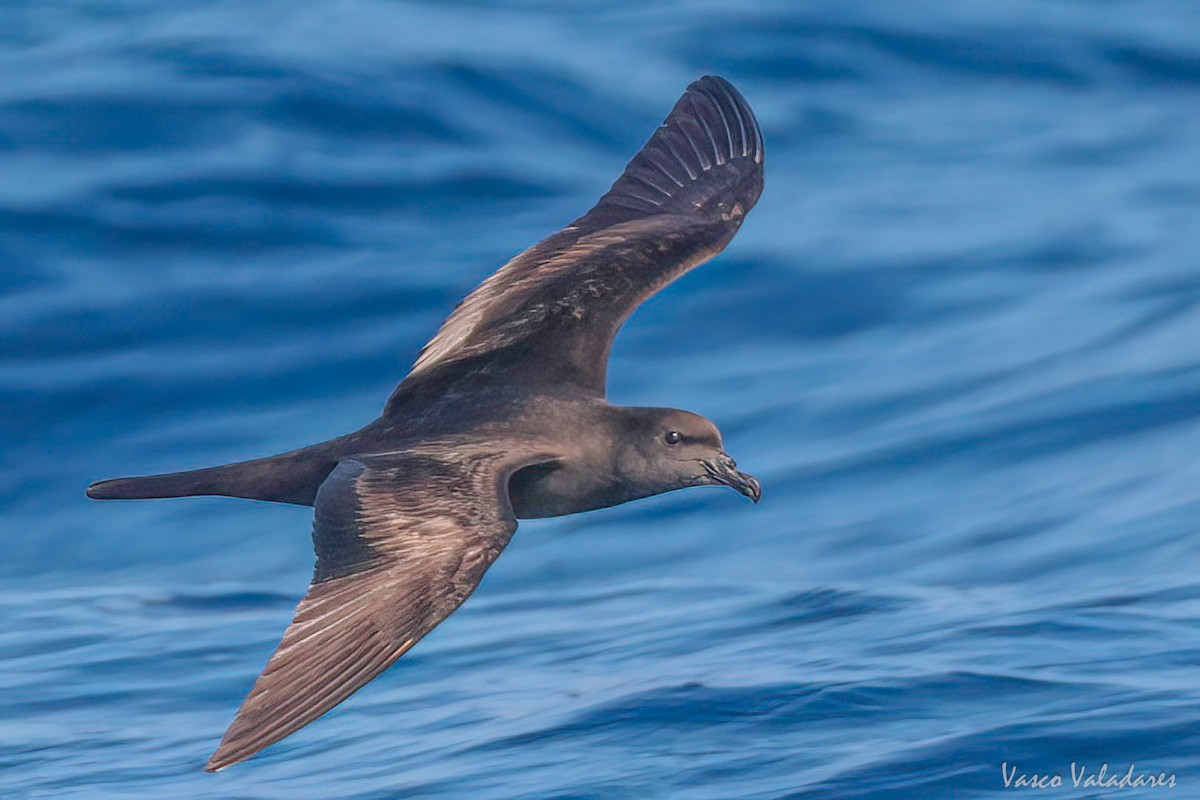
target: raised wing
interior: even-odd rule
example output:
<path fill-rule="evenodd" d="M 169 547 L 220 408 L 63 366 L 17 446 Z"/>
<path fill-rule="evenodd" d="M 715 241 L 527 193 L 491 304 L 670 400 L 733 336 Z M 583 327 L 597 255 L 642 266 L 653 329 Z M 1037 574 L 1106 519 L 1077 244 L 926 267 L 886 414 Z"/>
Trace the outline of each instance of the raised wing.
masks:
<path fill-rule="evenodd" d="M 315 720 L 389 667 L 411 647 L 463 603 L 517 529 L 506 487 L 513 470 L 539 459 L 491 456 L 455 463 L 412 452 L 361 457 L 341 462 L 321 485 L 315 501 L 314 541 L 317 557 L 314 578 L 282 639 L 205 769 L 215 771 L 246 758 Z"/>
<path fill-rule="evenodd" d="M 665 121 L 594 208 L 566 228 L 515 257 L 484 282 L 459 305 L 423 350 L 410 374 L 393 395 L 393 401 L 432 374 L 475 369 L 521 373 L 522 380 L 570 384 L 602 397 L 610 344 L 621 325 L 642 301 L 678 276 L 723 250 L 762 191 L 763 141 L 756 119 L 742 96 L 725 80 L 710 75 L 691 84 Z"/>

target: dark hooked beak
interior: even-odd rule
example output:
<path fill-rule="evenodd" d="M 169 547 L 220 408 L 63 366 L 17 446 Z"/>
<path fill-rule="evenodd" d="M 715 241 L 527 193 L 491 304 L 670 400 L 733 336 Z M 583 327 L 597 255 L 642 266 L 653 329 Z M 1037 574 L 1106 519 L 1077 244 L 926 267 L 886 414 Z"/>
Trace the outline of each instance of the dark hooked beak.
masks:
<path fill-rule="evenodd" d="M 706 460 L 702 462 L 714 483 L 727 485 L 757 503 L 761 498 L 762 491 L 760 483 L 755 477 L 737 470 L 735 461 L 725 453 L 721 453 L 716 460 Z"/>

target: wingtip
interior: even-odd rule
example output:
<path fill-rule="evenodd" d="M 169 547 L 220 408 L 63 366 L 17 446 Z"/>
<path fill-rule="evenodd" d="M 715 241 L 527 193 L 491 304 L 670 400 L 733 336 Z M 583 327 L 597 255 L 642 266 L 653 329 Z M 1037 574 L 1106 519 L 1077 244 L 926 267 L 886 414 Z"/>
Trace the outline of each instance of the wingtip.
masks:
<path fill-rule="evenodd" d="M 106 479 L 99 481 L 93 482 L 86 488 L 85 493 L 88 498 L 96 500 L 124 499 L 119 490 L 125 479 Z"/>
<path fill-rule="evenodd" d="M 244 721 L 241 708 L 238 713 L 224 734 L 218 745 L 204 766 L 204 772 L 215 773 L 242 762 L 252 757 L 278 739 L 264 742 L 248 742 L 244 736 Z"/>
<path fill-rule="evenodd" d="M 761 130 L 756 117 L 749 104 L 744 97 L 730 81 L 718 75 L 710 74 L 701 77 L 688 86 L 688 92 L 703 93 L 713 100 L 722 116 L 731 124 L 735 119 L 739 124 L 738 137 L 731 137 L 731 157 L 751 157 L 756 164 L 762 164 L 764 152 Z M 741 153 L 736 152 L 740 143 Z"/>
<path fill-rule="evenodd" d="M 706 75 L 691 83 L 677 101 L 668 116 L 606 194 L 588 214 L 594 224 L 608 224 L 658 214 L 691 214 L 716 197 L 749 212 L 761 194 L 764 151 L 761 129 L 747 101 L 729 81 L 717 75 Z"/>
<path fill-rule="evenodd" d="M 254 753 L 240 753 L 229 752 L 222 743 L 213 753 L 204 766 L 204 771 L 208 773 L 216 773 L 244 760 Z"/>
<path fill-rule="evenodd" d="M 715 74 L 706 74 L 692 82 L 688 87 L 688 91 L 710 91 L 714 90 L 728 92 L 739 102 L 748 108 L 746 101 L 730 81 L 723 77 Z"/>
<path fill-rule="evenodd" d="M 95 500 L 130 499 L 127 494 L 131 479 L 115 478 L 97 481 L 92 483 L 86 488 L 85 493 L 88 498 Z"/>

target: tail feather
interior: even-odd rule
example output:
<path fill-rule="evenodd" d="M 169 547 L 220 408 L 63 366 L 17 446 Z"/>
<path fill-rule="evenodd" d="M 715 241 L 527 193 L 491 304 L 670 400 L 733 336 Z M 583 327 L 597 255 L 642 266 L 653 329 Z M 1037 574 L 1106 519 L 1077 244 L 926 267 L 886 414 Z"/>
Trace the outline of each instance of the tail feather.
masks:
<path fill-rule="evenodd" d="M 243 498 L 311 506 L 321 483 L 337 462 L 306 449 L 266 458 L 203 469 L 149 476 L 119 478 L 95 482 L 87 488 L 87 496 L 94 499 L 151 499 L 209 495 Z"/>

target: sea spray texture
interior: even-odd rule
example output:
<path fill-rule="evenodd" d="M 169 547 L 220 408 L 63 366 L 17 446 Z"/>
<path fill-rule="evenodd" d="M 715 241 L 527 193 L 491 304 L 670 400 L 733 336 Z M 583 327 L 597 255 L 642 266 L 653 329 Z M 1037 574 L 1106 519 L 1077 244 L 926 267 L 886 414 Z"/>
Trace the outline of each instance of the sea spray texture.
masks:
<path fill-rule="evenodd" d="M 224 3 L 195 7 L 23 5 L 4 12 L 0 109 L 0 529 L 3 539 L 0 795 L 69 798 L 385 797 L 1007 797 L 997 764 L 1070 775 L 1069 762 L 1174 773 L 1178 786 L 1123 792 L 1186 797 L 1200 778 L 1195 640 L 1200 499 L 1200 284 L 1196 250 L 1200 35 L 1192 4 L 879 3 L 719 7 L 675 3 L 491 9 L 372 3 L 272 9 Z M 474 599 L 363 695 L 237 773 L 207 777 L 196 769 L 286 625 L 313 564 L 307 510 L 199 499 L 112 508 L 85 501 L 79 488 L 100 475 L 207 465 L 279 452 L 370 421 L 429 333 L 482 275 L 592 202 L 662 116 L 661 99 L 709 71 L 728 76 L 756 106 L 769 147 L 770 184 L 730 252 L 669 288 L 632 318 L 613 348 L 611 401 L 686 407 L 719 421 L 728 446 L 770 489 L 752 516 L 731 492 L 672 497 L 569 520 L 525 523 Z"/>

